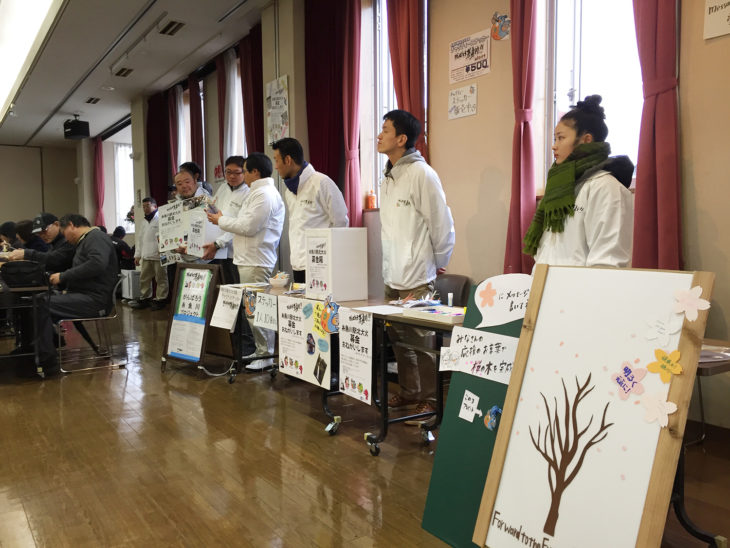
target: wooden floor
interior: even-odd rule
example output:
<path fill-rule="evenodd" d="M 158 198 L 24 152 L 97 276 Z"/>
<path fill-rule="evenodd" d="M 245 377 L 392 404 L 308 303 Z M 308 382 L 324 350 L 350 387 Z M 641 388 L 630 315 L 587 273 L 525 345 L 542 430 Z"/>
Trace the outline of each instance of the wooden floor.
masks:
<path fill-rule="evenodd" d="M 12 367 L 3 366 L 0 376 L 0 546 L 82 547 L 87 546 L 356 546 L 444 546 L 420 527 L 435 446 L 424 446 L 417 428 L 394 424 L 377 458 L 370 456 L 362 434 L 375 428 L 375 412 L 361 404 L 333 397 L 331 406 L 345 420 L 336 436 L 328 436 L 323 429 L 328 421 L 321 408 L 321 392 L 313 386 L 279 375 L 272 381 L 268 374 L 240 375 L 234 384 L 204 375 L 192 366 L 171 362 L 164 374 L 159 368 L 168 312 L 132 311 L 125 307 L 123 313 L 131 360 L 127 369 L 82 373 L 41 381 L 15 378 Z M 705 444 L 687 450 L 687 507 L 700 526 L 730 537 L 730 437 L 726 431 L 712 430 Z M 703 546 L 688 537 L 670 514 L 663 544 L 668 547 Z"/>

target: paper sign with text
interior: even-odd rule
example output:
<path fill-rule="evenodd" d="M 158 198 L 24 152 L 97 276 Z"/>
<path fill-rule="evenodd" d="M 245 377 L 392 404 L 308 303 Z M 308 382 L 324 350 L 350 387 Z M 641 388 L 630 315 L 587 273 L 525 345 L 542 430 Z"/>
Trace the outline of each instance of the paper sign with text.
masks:
<path fill-rule="evenodd" d="M 501 325 L 523 318 L 526 310 L 533 278 L 526 274 L 505 274 L 492 277 L 483 281 L 477 286 L 474 296 L 474 300 L 481 317 L 477 328 Z"/>
<path fill-rule="evenodd" d="M 205 244 L 205 231 L 207 220 L 206 214 L 201 210 L 189 211 L 189 226 L 187 242 L 187 254 L 197 257 L 202 257 L 204 253 L 203 245 Z"/>
<path fill-rule="evenodd" d="M 340 383 L 340 390 L 345 394 L 368 404 L 372 401 L 372 378 L 373 326 L 372 315 L 368 313 L 343 307 L 339 307 Z"/>
<path fill-rule="evenodd" d="M 449 94 L 448 113 L 448 119 L 454 119 L 477 114 L 477 84 L 474 83 L 464 87 L 450 90 Z"/>
<path fill-rule="evenodd" d="M 277 310 L 277 296 L 268 294 L 263 292 L 256 292 L 256 300 L 254 324 L 257 327 L 276 331 L 278 329 Z"/>
<path fill-rule="evenodd" d="M 490 64 L 490 28 L 479 32 L 450 43 L 449 60 L 449 76 L 451 84 L 474 78 L 486 74 L 491 71 Z"/>
<path fill-rule="evenodd" d="M 219 293 L 210 324 L 211 326 L 226 329 L 232 331 L 235 327 L 242 298 L 244 288 L 225 285 L 219 287 Z"/>
<path fill-rule="evenodd" d="M 451 343 L 447 353 L 442 352 L 440 370 L 446 370 L 459 371 L 505 384 L 509 383 L 519 339 L 512 337 L 456 326 L 452 332 Z"/>
<path fill-rule="evenodd" d="M 159 251 L 162 252 L 175 249 L 184 245 L 185 228 L 183 222 L 183 205 L 181 201 L 176 201 L 159 207 Z"/>

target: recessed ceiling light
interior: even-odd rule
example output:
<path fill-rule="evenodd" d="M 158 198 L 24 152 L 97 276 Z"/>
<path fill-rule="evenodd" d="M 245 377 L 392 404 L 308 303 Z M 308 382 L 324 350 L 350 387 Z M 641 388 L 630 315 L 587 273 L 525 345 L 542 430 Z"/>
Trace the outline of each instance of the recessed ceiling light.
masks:
<path fill-rule="evenodd" d="M 115 89 L 115 87 L 106 85 L 105 86 L 101 86 L 100 89 L 104 91 L 114 91 Z"/>

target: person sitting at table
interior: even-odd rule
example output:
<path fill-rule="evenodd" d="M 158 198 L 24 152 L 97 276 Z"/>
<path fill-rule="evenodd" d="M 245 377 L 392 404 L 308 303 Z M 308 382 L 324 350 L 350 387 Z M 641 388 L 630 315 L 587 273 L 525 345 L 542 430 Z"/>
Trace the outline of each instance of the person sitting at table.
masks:
<path fill-rule="evenodd" d="M 65 285 L 66 290 L 62 292 L 55 291 L 48 297 L 42 299 L 37 313 L 38 329 L 38 351 L 41 365 L 46 376 L 56 374 L 60 371 L 53 339 L 54 333 L 53 324 L 60 319 L 99 317 L 107 315 L 112 305 L 112 290 L 118 279 L 116 254 L 110 238 L 95 227 L 91 227 L 89 221 L 80 214 L 67 214 L 62 217 L 59 222 L 62 233 L 69 243 L 76 246 L 71 268 L 63 272 L 52 273 L 49 278 L 49 283 L 53 286 Z"/>
<path fill-rule="evenodd" d="M 46 270 L 56 272 L 64 271 L 71 267 L 75 249 L 73 245 L 66 241 L 60 229 L 58 218 L 50 213 L 42 213 L 33 220 L 33 233 L 38 235 L 49 247 L 47 253 L 30 249 L 16 249 L 7 256 L 10 261 L 29 260 L 41 263 L 45 265 Z"/>
<path fill-rule="evenodd" d="M 22 248 L 22 243 L 17 237 L 16 225 L 13 221 L 8 221 L 0 225 L 0 240 L 1 240 L 12 248 L 17 249 Z"/>
<path fill-rule="evenodd" d="M 41 252 L 47 252 L 49 249 L 48 245 L 36 234 L 33 233 L 33 221 L 29 220 L 21 220 L 16 225 L 16 230 L 18 238 L 23 244 L 23 248 Z"/>

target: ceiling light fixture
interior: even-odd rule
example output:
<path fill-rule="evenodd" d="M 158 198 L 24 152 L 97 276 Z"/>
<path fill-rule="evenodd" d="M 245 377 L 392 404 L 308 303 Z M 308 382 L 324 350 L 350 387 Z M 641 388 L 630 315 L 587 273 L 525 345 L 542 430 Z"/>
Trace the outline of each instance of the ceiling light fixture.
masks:
<path fill-rule="evenodd" d="M 39 0 L 32 2 L 25 0 L 3 0 L 0 4 L 0 74 L 4 74 L 0 81 L 0 124 L 10 110 L 10 106 L 18 92 L 46 38 L 61 7 L 64 3 L 63 0 Z"/>

